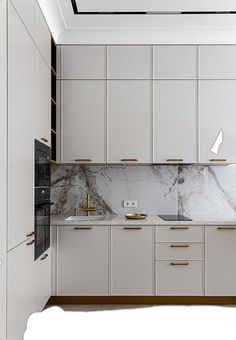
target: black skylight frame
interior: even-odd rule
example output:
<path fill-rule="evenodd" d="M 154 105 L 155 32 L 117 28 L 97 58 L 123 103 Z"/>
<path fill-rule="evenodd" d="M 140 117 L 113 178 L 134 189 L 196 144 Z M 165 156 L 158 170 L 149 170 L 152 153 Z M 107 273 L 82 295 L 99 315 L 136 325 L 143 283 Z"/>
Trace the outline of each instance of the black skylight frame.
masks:
<path fill-rule="evenodd" d="M 220 12 L 212 11 L 205 11 L 187 12 L 189 11 L 183 12 L 157 12 L 150 12 L 146 11 L 142 12 L 133 12 L 129 11 L 123 12 L 95 12 L 79 11 L 78 8 L 76 0 L 71 0 L 71 2 L 74 14 L 77 15 L 147 15 L 170 14 L 168 15 L 175 14 L 201 14 L 236 14 L 236 11 L 218 11 Z"/>

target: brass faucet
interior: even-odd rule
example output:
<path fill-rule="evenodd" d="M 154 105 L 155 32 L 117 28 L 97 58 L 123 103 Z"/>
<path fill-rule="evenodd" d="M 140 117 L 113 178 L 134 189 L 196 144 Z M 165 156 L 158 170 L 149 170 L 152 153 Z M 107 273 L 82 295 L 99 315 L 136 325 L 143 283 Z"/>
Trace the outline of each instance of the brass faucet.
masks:
<path fill-rule="evenodd" d="M 87 204 L 86 208 L 83 209 L 83 212 L 84 210 L 87 214 L 87 216 L 91 216 L 90 215 L 91 212 L 95 212 L 97 210 L 93 207 L 90 207 L 90 194 L 88 191 L 86 195 L 86 200 Z"/>

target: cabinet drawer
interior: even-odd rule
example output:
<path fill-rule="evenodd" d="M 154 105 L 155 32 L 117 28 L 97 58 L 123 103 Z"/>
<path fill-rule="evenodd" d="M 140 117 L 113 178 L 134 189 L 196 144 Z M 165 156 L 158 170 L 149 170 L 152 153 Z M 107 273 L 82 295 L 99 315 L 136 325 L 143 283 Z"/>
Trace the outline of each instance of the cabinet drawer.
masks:
<path fill-rule="evenodd" d="M 200 243 L 159 243 L 157 244 L 156 245 L 156 260 L 202 260 L 203 258 L 203 245 Z"/>
<path fill-rule="evenodd" d="M 197 296 L 203 295 L 203 263 L 200 261 L 156 261 L 156 291 L 157 295 L 174 295 Z"/>
<path fill-rule="evenodd" d="M 189 226 L 185 225 L 187 226 L 161 226 L 156 228 L 156 242 L 202 242 L 203 240 L 203 227 L 201 226 Z"/>

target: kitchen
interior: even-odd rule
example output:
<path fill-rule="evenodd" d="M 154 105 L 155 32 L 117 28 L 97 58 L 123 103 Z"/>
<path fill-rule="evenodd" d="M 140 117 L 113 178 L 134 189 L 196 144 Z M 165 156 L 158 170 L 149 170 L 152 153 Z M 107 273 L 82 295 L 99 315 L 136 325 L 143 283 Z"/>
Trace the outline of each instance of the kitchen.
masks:
<path fill-rule="evenodd" d="M 150 11 L 130 0 L 123 10 L 117 0 L 112 11 L 107 2 L 68 1 L 2 0 L 0 4 L 0 111 L 0 151 L 2 162 L 0 181 L 2 226 L 0 232 L 0 320 L 0 340 L 17 340 L 23 336 L 28 318 L 32 313 L 42 311 L 46 305 L 81 304 L 189 304 L 236 305 L 236 190 L 234 186 L 236 175 L 236 114 L 236 33 L 235 17 L 236 5 L 230 1 L 199 4 L 197 10 L 190 1 L 177 5 L 171 0 L 166 4 L 150 1 Z"/>

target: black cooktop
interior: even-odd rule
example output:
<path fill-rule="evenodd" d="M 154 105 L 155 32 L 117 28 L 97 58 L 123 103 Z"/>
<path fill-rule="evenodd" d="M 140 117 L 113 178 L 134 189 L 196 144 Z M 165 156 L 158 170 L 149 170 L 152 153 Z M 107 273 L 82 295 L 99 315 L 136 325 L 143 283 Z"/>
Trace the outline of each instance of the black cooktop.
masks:
<path fill-rule="evenodd" d="M 160 218 L 166 221 L 191 221 L 193 220 L 189 218 L 182 215 L 158 215 Z"/>

